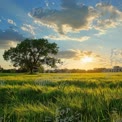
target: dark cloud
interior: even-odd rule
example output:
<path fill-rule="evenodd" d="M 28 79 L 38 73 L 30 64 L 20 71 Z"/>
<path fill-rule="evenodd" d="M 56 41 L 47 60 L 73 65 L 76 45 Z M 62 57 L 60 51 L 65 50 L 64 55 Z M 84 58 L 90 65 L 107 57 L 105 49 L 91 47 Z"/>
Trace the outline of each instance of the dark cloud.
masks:
<path fill-rule="evenodd" d="M 93 8 L 92 7 L 90 8 L 86 6 L 82 5 L 78 5 L 75 0 L 62 0 L 62 7 L 61 5 L 62 9 L 60 10 L 54 10 L 39 8 L 33 9 L 31 13 L 29 14 L 36 19 L 36 20 L 41 22 L 41 24 L 44 24 L 53 26 L 55 30 L 57 30 L 60 34 L 64 34 L 66 31 L 66 30 L 70 31 L 74 30 L 76 31 L 81 30 L 85 30 L 89 29 L 91 23 L 93 19 L 96 15 L 96 14 Z"/>
<path fill-rule="evenodd" d="M 69 59 L 73 58 L 77 56 L 77 52 L 72 50 L 69 50 L 65 51 L 60 51 L 57 55 L 58 58 L 64 58 Z"/>
<path fill-rule="evenodd" d="M 77 4 L 77 1 L 75 0 L 62 0 L 61 9 L 62 10 L 55 10 L 39 8 L 35 8 L 30 14 L 34 19 L 42 24 L 53 27 L 53 28 L 61 34 L 64 34 L 68 32 L 75 31 L 88 30 L 92 28 L 99 30 L 105 30 L 105 29 L 117 26 L 121 21 L 122 23 L 122 12 L 120 11 L 115 7 L 109 4 L 101 3 L 97 3 L 95 7 L 82 5 L 83 4 Z"/>
<path fill-rule="evenodd" d="M 84 51 L 84 55 L 90 56 L 94 53 L 92 51 Z"/>
<path fill-rule="evenodd" d="M 98 58 L 102 57 L 100 55 L 96 54 L 91 51 L 87 51 L 75 50 L 67 50 L 65 51 L 60 51 L 57 55 L 58 58 L 69 59 L 79 60 L 85 56 L 89 56 Z"/>
<path fill-rule="evenodd" d="M 3 49 L 11 47 L 9 46 L 14 46 L 20 41 L 24 40 L 24 39 L 23 35 L 22 35 L 15 30 L 11 28 L 9 29 L 2 31 L 4 30 L 0 30 L 0 49 Z"/>
<path fill-rule="evenodd" d="M 76 0 L 62 0 L 62 5 L 63 9 L 68 9 L 77 8 Z"/>

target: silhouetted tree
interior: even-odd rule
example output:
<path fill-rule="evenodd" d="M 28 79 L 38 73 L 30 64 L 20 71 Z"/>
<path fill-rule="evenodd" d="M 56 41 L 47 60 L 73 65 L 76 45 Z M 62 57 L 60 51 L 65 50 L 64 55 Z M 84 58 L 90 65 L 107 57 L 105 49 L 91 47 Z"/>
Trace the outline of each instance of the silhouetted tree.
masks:
<path fill-rule="evenodd" d="M 25 39 L 25 40 L 18 44 L 15 48 L 11 47 L 10 49 L 5 51 L 3 57 L 6 61 L 10 60 L 14 67 L 21 67 L 19 68 L 23 69 L 21 68 L 26 69 L 32 73 L 33 73 L 33 69 L 40 67 L 44 64 L 49 65 L 47 66 L 55 67 L 57 62 L 58 63 L 61 62 L 57 59 L 51 56 L 52 55 L 56 55 L 58 52 L 58 48 L 56 43 L 49 43 L 48 40 L 44 39 Z"/>

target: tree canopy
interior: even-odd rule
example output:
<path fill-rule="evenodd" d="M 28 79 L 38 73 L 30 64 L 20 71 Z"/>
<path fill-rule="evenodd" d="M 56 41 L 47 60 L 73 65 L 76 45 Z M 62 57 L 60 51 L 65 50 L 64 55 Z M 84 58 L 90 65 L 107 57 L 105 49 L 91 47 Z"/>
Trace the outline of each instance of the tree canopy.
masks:
<path fill-rule="evenodd" d="M 56 55 L 58 52 L 59 46 L 58 48 L 56 43 L 49 43 L 48 40 L 44 39 L 25 39 L 25 40 L 18 44 L 17 45 L 16 47 L 12 47 L 4 52 L 3 57 L 6 61 L 10 60 L 14 67 L 18 67 L 26 69 L 32 73 L 33 73 L 34 68 L 37 68 L 43 65 L 44 64 L 49 65 L 47 66 L 55 67 L 57 62 L 58 63 L 61 62 L 57 59 L 53 57 L 52 56 L 52 55 Z"/>

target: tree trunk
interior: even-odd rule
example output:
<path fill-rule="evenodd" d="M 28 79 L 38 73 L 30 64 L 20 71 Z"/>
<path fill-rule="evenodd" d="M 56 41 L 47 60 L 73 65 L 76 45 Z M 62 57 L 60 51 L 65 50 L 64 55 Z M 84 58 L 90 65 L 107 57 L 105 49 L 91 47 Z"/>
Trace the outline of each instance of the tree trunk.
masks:
<path fill-rule="evenodd" d="M 30 68 L 30 74 L 33 74 L 33 68 Z"/>

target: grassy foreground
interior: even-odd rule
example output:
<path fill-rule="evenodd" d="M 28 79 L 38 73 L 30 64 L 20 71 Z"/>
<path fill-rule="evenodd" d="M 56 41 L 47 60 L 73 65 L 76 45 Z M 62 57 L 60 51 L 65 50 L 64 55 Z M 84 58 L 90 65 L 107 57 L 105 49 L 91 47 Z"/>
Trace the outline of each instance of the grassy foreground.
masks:
<path fill-rule="evenodd" d="M 0 74 L 0 122 L 122 122 L 122 73 L 87 73 L 81 74 L 76 73 L 72 74 L 39 74 L 35 75 L 19 74 Z"/>

